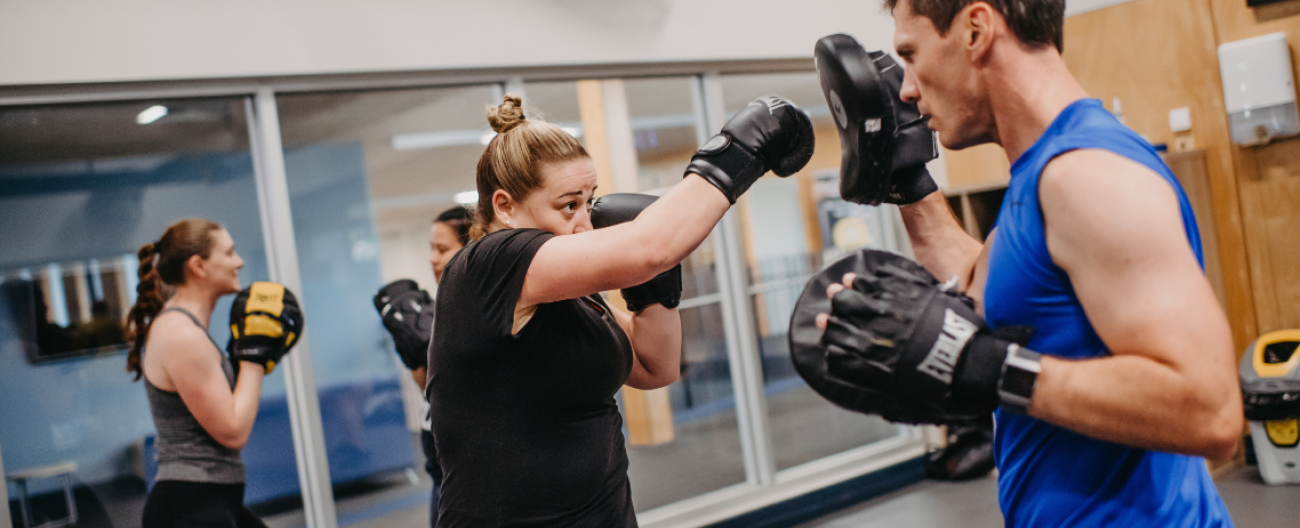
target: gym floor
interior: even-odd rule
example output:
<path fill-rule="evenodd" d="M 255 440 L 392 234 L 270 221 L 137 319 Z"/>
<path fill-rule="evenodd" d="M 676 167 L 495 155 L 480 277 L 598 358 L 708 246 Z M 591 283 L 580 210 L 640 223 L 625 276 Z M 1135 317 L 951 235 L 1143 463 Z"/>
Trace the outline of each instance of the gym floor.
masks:
<path fill-rule="evenodd" d="M 964 528 L 1002 528 L 1003 519 L 997 506 L 997 488 L 995 479 L 991 477 L 961 483 L 925 481 L 801 525 L 798 528 L 875 528 L 904 526 L 919 528 L 960 526 Z M 1256 467 L 1246 466 L 1235 470 L 1217 479 L 1216 485 L 1232 516 L 1235 525 L 1242 528 L 1293 528 L 1300 517 L 1300 486 L 1268 486 L 1263 484 Z"/>
<path fill-rule="evenodd" d="M 997 503 L 996 480 L 990 477 L 959 483 L 927 480 L 848 508 L 799 525 L 798 528 L 879 528 L 905 526 L 915 528 L 946 528 L 956 526 L 967 528 L 1001 528 L 1002 519 Z M 1234 470 L 1215 481 L 1237 527 L 1246 528 L 1293 528 L 1300 517 L 1300 486 L 1265 486 L 1256 467 L 1247 466 Z M 429 486 L 426 480 L 416 485 L 396 485 L 386 490 L 338 501 L 339 525 L 357 528 L 386 528 L 394 526 L 418 527 L 427 525 Z M 302 514 L 296 511 L 266 518 L 270 528 L 298 528 L 303 526 Z"/>
<path fill-rule="evenodd" d="M 997 504 L 995 479 L 991 477 L 965 482 L 924 481 L 852 507 L 800 525 L 797 528 L 877 528 L 906 526 L 914 528 L 946 528 L 956 526 L 967 528 L 1001 528 L 1002 520 Z M 1242 467 L 1218 479 L 1216 484 L 1239 528 L 1293 528 L 1300 517 L 1300 486 L 1267 486 L 1263 484 L 1256 467 Z M 424 526 L 427 521 L 427 502 L 406 506 L 351 524 L 346 521 L 376 507 L 378 503 L 406 503 L 412 499 L 401 500 L 402 496 L 426 498 L 429 491 L 425 483 L 418 494 L 408 487 L 403 491 L 368 495 L 355 501 L 339 500 L 339 525 L 360 528 L 385 528 L 393 526 Z M 271 528 L 294 528 L 302 526 L 301 513 L 295 513 L 266 519 Z"/>

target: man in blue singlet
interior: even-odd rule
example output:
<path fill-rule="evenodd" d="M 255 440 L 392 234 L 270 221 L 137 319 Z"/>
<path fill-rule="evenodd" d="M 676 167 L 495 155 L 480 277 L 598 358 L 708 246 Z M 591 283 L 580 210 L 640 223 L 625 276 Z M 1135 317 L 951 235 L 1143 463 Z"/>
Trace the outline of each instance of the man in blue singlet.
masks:
<path fill-rule="evenodd" d="M 900 96 L 917 104 L 944 146 L 957 150 L 985 143 L 1000 144 L 1011 163 L 1011 180 L 994 230 L 984 245 L 967 236 L 939 191 L 900 208 L 918 260 L 940 280 L 956 277 L 994 328 L 1021 324 L 1038 329 L 1026 347 L 1042 354 L 1023 414 L 1009 411 L 1006 404 L 996 413 L 995 449 L 999 470 L 999 499 L 1008 526 L 1229 526 L 1233 525 L 1201 458 L 1224 458 L 1234 453 L 1243 423 L 1229 325 L 1202 271 L 1200 240 L 1190 206 L 1175 177 L 1145 140 L 1116 120 L 1081 88 L 1061 59 L 1064 0 L 885 0 L 896 21 L 895 47 L 906 68 Z"/>

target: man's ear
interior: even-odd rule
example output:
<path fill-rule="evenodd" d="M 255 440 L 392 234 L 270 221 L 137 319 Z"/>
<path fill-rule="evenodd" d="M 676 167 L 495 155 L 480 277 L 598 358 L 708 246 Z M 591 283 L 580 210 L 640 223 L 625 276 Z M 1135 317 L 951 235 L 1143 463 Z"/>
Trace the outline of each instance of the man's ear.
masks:
<path fill-rule="evenodd" d="M 967 6 L 955 17 L 953 25 L 950 31 L 958 29 L 962 31 L 963 46 L 975 62 L 981 62 L 986 59 L 999 32 L 1006 29 L 1005 22 L 997 11 L 990 5 L 980 0 Z"/>
<path fill-rule="evenodd" d="M 499 220 L 502 224 L 507 224 L 516 209 L 517 205 L 509 193 L 502 189 L 498 189 L 493 192 L 491 201 L 494 211 L 494 217 Z"/>

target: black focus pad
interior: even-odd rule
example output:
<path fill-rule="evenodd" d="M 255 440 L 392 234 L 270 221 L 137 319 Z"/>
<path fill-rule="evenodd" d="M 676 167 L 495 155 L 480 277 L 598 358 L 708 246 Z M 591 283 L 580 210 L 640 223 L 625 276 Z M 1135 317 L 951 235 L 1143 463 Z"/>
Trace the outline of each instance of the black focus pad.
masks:
<path fill-rule="evenodd" d="M 868 52 L 852 37 L 841 33 L 821 38 L 815 45 L 814 56 L 821 87 L 837 126 L 841 145 L 841 197 L 848 201 L 869 205 L 883 203 L 911 203 L 937 189 L 923 166 L 938 156 L 934 136 L 914 104 L 903 102 L 899 97 L 904 71 L 889 55 L 879 51 Z"/>
<path fill-rule="evenodd" d="M 375 295 L 375 303 L 385 327 L 392 335 L 398 355 L 406 367 L 413 370 L 427 365 L 427 352 L 433 333 L 435 308 L 433 299 L 427 292 L 419 289 L 414 281 L 403 279 L 385 286 Z"/>
<path fill-rule="evenodd" d="M 894 370 L 907 367 L 898 364 L 897 355 L 875 348 L 877 344 L 893 346 L 899 337 L 907 337 L 910 332 L 927 332 L 916 327 L 919 321 L 927 321 L 934 316 L 923 312 L 934 309 L 936 303 L 922 302 L 938 292 L 938 282 L 919 264 L 887 252 L 867 250 L 851 254 L 829 265 L 810 280 L 797 302 L 791 319 L 789 336 L 792 359 L 796 370 L 817 393 L 833 403 L 850 410 L 880 416 L 891 422 L 943 424 L 965 422 L 987 414 L 988 409 L 976 408 L 966 409 L 924 401 L 920 394 L 899 395 L 898 378 Z M 850 288 L 842 291 L 832 300 L 825 295 L 828 285 L 842 281 L 844 273 L 855 272 L 858 281 L 885 281 L 883 286 L 896 290 L 901 297 L 913 296 L 912 302 L 903 304 L 926 307 L 911 314 Z M 825 332 L 815 325 L 818 314 L 831 313 L 833 301 L 844 314 L 874 315 L 891 314 L 887 317 L 874 317 L 869 325 L 855 325 L 837 318 L 831 319 Z M 838 344 L 826 347 L 826 340 Z M 851 343 L 861 347 L 850 351 Z"/>

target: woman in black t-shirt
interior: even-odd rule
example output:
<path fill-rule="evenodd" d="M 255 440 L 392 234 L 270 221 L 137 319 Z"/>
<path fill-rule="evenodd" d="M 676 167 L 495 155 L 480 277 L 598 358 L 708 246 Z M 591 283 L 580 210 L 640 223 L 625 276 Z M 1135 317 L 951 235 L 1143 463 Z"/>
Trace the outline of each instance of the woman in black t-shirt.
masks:
<path fill-rule="evenodd" d="M 444 479 L 438 521 L 440 527 L 481 526 L 635 526 L 621 422 L 613 396 L 622 385 L 651 390 L 673 383 L 679 374 L 681 334 L 678 310 L 653 303 L 630 315 L 609 308 L 597 293 L 642 284 L 677 265 L 703 241 L 736 198 L 769 169 L 785 177 L 801 168 L 812 154 L 813 131 L 806 115 L 778 96 L 760 98 L 738 114 L 694 156 L 684 180 L 629 222 L 593 231 L 589 213 L 598 182 L 592 161 L 578 141 L 555 125 L 525 118 L 519 97 L 507 95 L 502 105 L 488 109 L 488 120 L 498 133 L 481 156 L 477 172 L 479 199 L 473 241 L 447 264 L 436 301 L 438 328 L 430 349 L 428 395 Z"/>

